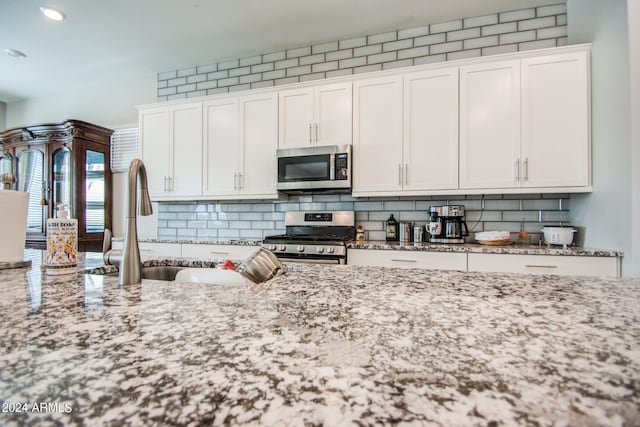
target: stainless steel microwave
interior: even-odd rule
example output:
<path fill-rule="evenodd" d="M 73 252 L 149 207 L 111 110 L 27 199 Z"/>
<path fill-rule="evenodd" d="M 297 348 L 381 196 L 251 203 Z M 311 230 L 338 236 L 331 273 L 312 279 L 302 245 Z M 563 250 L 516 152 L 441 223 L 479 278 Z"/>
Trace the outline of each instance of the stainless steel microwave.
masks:
<path fill-rule="evenodd" d="M 351 191 L 351 145 L 333 145 L 331 146 L 319 146 L 284 149 L 277 150 L 278 175 L 277 190 L 287 192 L 328 191 Z"/>

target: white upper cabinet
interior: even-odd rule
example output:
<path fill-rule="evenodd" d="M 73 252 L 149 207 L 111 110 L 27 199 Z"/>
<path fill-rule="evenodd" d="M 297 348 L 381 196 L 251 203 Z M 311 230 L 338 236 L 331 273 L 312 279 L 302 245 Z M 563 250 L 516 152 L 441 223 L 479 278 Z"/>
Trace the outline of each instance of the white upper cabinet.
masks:
<path fill-rule="evenodd" d="M 508 61 L 484 63 L 460 68 L 460 189 L 485 189 L 495 191 L 516 189 L 521 192 L 534 191 L 588 191 L 590 184 L 590 108 L 588 51 L 583 49 L 573 52 L 555 52 Z"/>
<path fill-rule="evenodd" d="M 276 92 L 258 95 L 224 98 L 204 103 L 205 122 L 204 126 L 206 171 L 203 177 L 205 191 L 204 195 L 216 199 L 277 198 L 275 153 L 277 148 L 277 104 L 278 100 Z"/>
<path fill-rule="evenodd" d="M 139 137 L 141 145 L 141 156 L 144 163 L 147 174 L 148 188 L 151 198 L 155 198 L 165 196 L 168 189 L 168 178 L 170 175 L 170 165 L 169 160 L 171 148 L 171 144 L 169 136 L 169 107 L 160 107 L 141 110 L 139 114 Z"/>
<path fill-rule="evenodd" d="M 590 186 L 589 112 L 588 54 L 584 52 L 559 54 L 523 59 L 521 68 L 522 78 L 522 185 L 528 187 Z"/>
<path fill-rule="evenodd" d="M 452 67 L 386 78 L 361 80 L 354 83 L 354 177 L 353 192 L 355 196 L 398 195 L 416 195 L 430 191 L 458 189 L 458 67 Z"/>
<path fill-rule="evenodd" d="M 240 134 L 241 148 L 239 152 L 238 179 L 238 191 L 245 197 L 277 198 L 276 182 L 277 180 L 276 153 L 278 141 L 278 95 L 274 92 L 240 98 L 241 127 Z"/>
<path fill-rule="evenodd" d="M 204 195 L 229 196 L 235 194 L 237 183 L 237 154 L 239 142 L 239 125 L 240 115 L 238 98 L 225 98 L 212 101 L 207 101 L 203 104 L 204 120 L 204 141 L 203 160 L 205 165 L 203 177 Z"/>
<path fill-rule="evenodd" d="M 142 158 L 147 171 L 150 195 L 154 199 L 165 199 L 195 197 L 202 195 L 202 104 L 198 102 L 181 104 L 167 107 L 146 109 L 140 111 L 139 122 Z"/>
<path fill-rule="evenodd" d="M 430 190 L 457 190 L 458 186 L 458 67 L 429 71 L 404 75 L 403 154 L 403 190 L 412 192 Z"/>
<path fill-rule="evenodd" d="M 170 131 L 172 142 L 171 161 L 172 173 L 170 181 L 170 192 L 176 196 L 200 196 L 202 192 L 202 136 L 202 104 L 198 102 L 175 106 L 170 109 Z"/>
<path fill-rule="evenodd" d="M 352 83 L 343 83 L 326 85 L 281 91 L 279 95 L 279 126 L 280 130 L 278 148 L 286 148 L 302 147 L 314 145 L 335 145 L 350 144 L 352 137 Z"/>
<path fill-rule="evenodd" d="M 402 75 L 388 77 L 367 79 L 354 82 L 353 177 L 353 195 L 358 196 L 372 193 L 395 194 L 402 189 L 403 170 L 402 159 Z"/>
<path fill-rule="evenodd" d="M 511 60 L 460 67 L 460 189 L 483 189 L 519 187 L 520 161 L 520 60 Z"/>

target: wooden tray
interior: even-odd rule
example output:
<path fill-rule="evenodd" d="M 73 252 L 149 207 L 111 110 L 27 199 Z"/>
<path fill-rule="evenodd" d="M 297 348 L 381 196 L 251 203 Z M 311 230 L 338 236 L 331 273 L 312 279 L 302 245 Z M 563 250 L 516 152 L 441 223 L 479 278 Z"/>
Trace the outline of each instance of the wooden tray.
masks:
<path fill-rule="evenodd" d="M 484 245 L 493 246 L 499 246 L 508 245 L 514 242 L 513 241 L 510 237 L 505 239 L 491 240 L 477 240 L 477 243 Z"/>

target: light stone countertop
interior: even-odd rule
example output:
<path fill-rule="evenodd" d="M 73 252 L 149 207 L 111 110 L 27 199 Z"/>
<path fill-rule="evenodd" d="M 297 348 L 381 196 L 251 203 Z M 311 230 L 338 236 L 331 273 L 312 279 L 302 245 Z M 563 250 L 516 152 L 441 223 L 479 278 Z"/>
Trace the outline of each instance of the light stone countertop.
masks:
<path fill-rule="evenodd" d="M 605 257 L 620 257 L 624 255 L 622 251 L 605 249 L 586 248 L 571 246 L 564 250 L 562 246 L 532 245 L 525 245 L 515 244 L 500 246 L 490 246 L 473 243 L 458 244 L 410 243 L 405 243 L 381 241 L 353 241 L 346 247 L 353 249 L 398 250 L 439 252 L 486 253 L 532 255 L 588 256 Z M 244 239 L 230 240 L 195 240 L 173 239 L 140 239 L 139 242 L 162 243 L 197 244 L 235 245 L 250 246 L 259 246 L 262 242 L 258 240 L 248 240 Z M 122 241 L 122 238 L 114 238 L 114 241 Z"/>
<path fill-rule="evenodd" d="M 474 253 L 516 254 L 525 255 L 549 255 L 572 256 L 620 257 L 623 257 L 623 252 L 615 250 L 594 249 L 571 246 L 564 250 L 562 246 L 532 245 L 528 245 L 512 244 L 500 246 L 495 246 L 483 245 L 476 243 L 455 244 L 413 243 L 405 243 L 381 241 L 366 241 L 356 242 L 348 243 L 348 248 L 355 249 L 389 250 L 410 251 L 451 252 Z"/>
<path fill-rule="evenodd" d="M 549 425 L 630 426 L 640 424 L 640 279 L 616 279 L 476 273 L 291 263 L 289 271 L 261 285 L 236 287 L 143 280 L 141 284 L 120 287 L 115 276 L 82 275 L 44 281 L 39 268 L 40 251 L 30 251 L 34 267 L 1 271 L 0 319 L 6 327 L 0 339 L 0 400 L 9 409 L 24 401 L 29 412 L 0 412 L 0 425 L 338 425 L 409 425 L 480 426 Z M 90 256 L 79 268 L 100 266 L 99 256 Z M 32 412 L 33 404 L 48 403 L 54 412 Z"/>

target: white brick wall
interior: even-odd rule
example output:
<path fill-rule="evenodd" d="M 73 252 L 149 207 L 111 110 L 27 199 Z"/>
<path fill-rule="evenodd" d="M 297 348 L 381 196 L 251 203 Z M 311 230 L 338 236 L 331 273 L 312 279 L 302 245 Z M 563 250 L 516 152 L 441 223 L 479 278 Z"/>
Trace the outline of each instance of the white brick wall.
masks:
<path fill-rule="evenodd" d="M 400 67 L 407 67 L 442 61 L 478 56 L 565 45 L 567 41 L 567 29 L 566 4 L 552 5 L 455 20 L 412 28 L 301 47 L 206 65 L 158 73 L 157 96 L 159 101 L 176 99 L 286 84 Z"/>
<path fill-rule="evenodd" d="M 262 239 L 267 236 L 284 233 L 284 217 L 287 210 L 355 210 L 357 223 L 365 227 L 369 240 L 384 240 L 383 222 L 393 213 L 396 219 L 424 224 L 428 221 L 429 206 L 448 204 L 465 205 L 467 223 L 471 233 L 486 230 L 506 230 L 512 232 L 514 237 L 520 230 L 522 220 L 533 244 L 539 242 L 542 225 L 549 223 L 568 222 L 570 218 L 569 206 L 570 200 L 568 194 L 523 195 L 485 196 L 484 207 L 480 196 L 462 196 L 450 199 L 435 196 L 421 198 L 417 200 L 381 199 L 354 199 L 348 195 L 325 195 L 290 197 L 286 202 L 220 202 L 160 203 L 158 217 L 158 237 L 163 238 L 190 238 L 202 240 L 236 238 Z"/>

